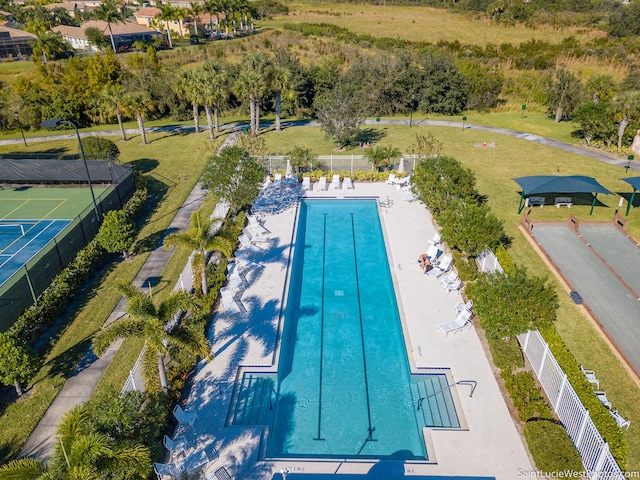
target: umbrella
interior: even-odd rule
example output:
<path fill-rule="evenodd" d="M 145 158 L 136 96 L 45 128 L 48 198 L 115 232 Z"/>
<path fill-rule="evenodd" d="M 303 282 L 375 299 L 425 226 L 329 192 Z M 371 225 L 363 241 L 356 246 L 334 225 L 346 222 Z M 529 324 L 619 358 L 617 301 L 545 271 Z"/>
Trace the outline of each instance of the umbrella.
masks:
<path fill-rule="evenodd" d="M 292 176 L 292 169 L 290 161 L 290 159 L 287 159 L 286 172 L 285 178 L 291 178 Z"/>
<path fill-rule="evenodd" d="M 397 169 L 397 173 L 404 173 L 405 171 L 404 159 L 405 158 L 401 157 L 399 165 Z"/>

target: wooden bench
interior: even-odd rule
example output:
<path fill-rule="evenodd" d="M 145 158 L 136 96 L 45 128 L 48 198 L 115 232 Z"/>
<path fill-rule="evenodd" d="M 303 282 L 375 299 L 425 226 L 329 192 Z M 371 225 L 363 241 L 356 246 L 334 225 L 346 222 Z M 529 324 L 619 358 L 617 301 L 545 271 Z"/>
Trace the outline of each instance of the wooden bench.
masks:
<path fill-rule="evenodd" d="M 527 198 L 527 202 L 526 205 L 529 206 L 539 206 L 543 207 L 545 204 L 545 197 L 533 196 Z"/>
<path fill-rule="evenodd" d="M 555 205 L 558 209 L 562 206 L 567 206 L 569 209 L 572 205 L 572 198 L 570 197 L 556 197 L 555 200 Z"/>

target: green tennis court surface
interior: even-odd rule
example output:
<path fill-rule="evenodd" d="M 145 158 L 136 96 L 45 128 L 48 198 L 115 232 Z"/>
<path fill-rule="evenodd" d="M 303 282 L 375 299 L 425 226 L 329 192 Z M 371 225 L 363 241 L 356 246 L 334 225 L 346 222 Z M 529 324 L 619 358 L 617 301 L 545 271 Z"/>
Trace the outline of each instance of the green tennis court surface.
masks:
<path fill-rule="evenodd" d="M 9 188 L 0 188 L 0 219 L 73 219 L 93 203 L 89 188 L 83 187 L 40 188 L 32 187 L 20 187 L 15 189 Z M 98 197 L 107 189 L 103 188 L 94 188 L 95 196 Z"/>

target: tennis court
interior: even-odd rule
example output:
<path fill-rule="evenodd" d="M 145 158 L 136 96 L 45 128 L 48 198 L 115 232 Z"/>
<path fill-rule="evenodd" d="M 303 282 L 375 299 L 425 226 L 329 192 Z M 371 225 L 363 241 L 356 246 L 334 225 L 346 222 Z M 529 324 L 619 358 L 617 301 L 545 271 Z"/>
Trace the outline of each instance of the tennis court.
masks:
<path fill-rule="evenodd" d="M 635 242 L 619 229 L 610 224 L 580 224 L 577 235 L 567 224 L 541 224 L 535 224 L 532 230 L 535 240 L 571 288 L 579 293 L 585 304 L 608 337 L 636 374 L 640 376 L 640 325 L 637 321 L 640 316 L 640 303 L 636 292 L 640 291 L 637 273 L 640 266 L 640 249 L 635 246 Z"/>

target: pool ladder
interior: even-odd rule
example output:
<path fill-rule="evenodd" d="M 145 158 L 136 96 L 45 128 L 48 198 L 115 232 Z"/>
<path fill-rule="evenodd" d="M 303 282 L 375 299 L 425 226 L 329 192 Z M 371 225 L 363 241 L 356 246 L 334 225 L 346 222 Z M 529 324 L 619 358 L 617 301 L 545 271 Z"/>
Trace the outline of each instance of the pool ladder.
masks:
<path fill-rule="evenodd" d="M 457 382 L 439 390 L 424 397 L 420 397 L 417 402 L 417 407 L 416 411 L 422 410 L 422 405 L 425 400 L 434 396 L 446 390 L 450 390 L 453 386 L 458 385 L 466 384 L 471 386 L 471 390 L 469 396 L 471 398 L 477 386 L 477 381 L 473 380 L 462 380 Z"/>

